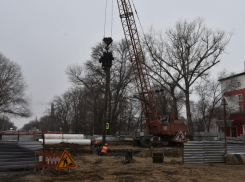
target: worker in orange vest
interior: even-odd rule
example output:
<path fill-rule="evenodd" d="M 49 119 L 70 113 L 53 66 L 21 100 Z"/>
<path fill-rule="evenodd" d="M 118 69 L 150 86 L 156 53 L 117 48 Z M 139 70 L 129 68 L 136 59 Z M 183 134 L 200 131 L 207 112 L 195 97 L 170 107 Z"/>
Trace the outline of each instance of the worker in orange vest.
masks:
<path fill-rule="evenodd" d="M 107 142 L 99 151 L 99 155 L 102 156 L 106 155 L 107 153 L 108 152 L 112 152 L 110 151 L 112 150 L 108 149 L 107 144 Z"/>

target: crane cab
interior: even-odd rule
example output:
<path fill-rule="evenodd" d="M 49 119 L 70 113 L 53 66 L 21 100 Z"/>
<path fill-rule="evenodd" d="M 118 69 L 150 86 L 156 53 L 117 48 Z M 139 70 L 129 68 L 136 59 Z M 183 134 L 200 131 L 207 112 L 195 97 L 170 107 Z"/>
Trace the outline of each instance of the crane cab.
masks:
<path fill-rule="evenodd" d="M 162 116 L 158 121 L 153 121 L 149 123 L 149 129 L 147 134 L 152 134 L 155 136 L 161 136 L 163 135 L 167 137 L 165 138 L 171 138 L 177 134 L 180 128 L 185 132 L 186 130 L 185 122 L 181 120 L 174 120 L 176 119 L 172 116 L 164 115 L 166 116 Z"/>

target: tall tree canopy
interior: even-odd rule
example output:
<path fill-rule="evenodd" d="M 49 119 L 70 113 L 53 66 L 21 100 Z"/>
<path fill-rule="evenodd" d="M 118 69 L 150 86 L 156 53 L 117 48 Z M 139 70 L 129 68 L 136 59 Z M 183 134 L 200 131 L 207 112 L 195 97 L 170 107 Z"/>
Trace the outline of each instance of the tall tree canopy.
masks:
<path fill-rule="evenodd" d="M 220 62 L 222 52 L 223 54 L 230 39 L 227 37 L 225 32 L 220 30 L 214 31 L 206 27 L 202 19 L 198 18 L 190 22 L 183 20 L 178 21 L 173 28 L 167 30 L 165 34 L 152 31 L 146 36 L 146 43 L 150 57 L 153 62 L 155 68 L 161 68 L 161 71 L 165 74 L 172 85 L 177 86 L 185 95 L 185 102 L 187 115 L 189 134 L 193 134 L 193 126 L 190 108 L 190 95 L 192 92 L 192 88 L 195 82 L 200 78 L 207 76 L 209 70 Z M 159 74 L 158 70 L 156 69 L 156 74 Z"/>
<path fill-rule="evenodd" d="M 25 95 L 25 91 L 27 87 L 26 83 L 25 83 L 21 68 L 18 64 L 12 61 L 11 61 L 7 58 L 1 53 L 0 54 L 0 114 L 17 117 L 28 117 L 32 114 L 31 113 L 29 106 L 29 102 Z"/>

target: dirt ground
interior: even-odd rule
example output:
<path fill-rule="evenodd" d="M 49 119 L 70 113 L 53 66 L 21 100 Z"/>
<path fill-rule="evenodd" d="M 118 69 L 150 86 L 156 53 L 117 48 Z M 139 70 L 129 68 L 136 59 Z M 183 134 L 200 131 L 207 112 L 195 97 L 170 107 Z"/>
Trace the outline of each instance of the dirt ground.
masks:
<path fill-rule="evenodd" d="M 110 145 L 109 148 L 114 151 L 126 149 L 135 150 L 140 150 L 140 152 L 134 154 L 131 162 L 124 164 L 121 162 L 122 154 L 114 152 L 111 153 L 106 156 L 100 156 L 94 155 L 85 151 L 89 151 L 89 146 L 85 147 L 81 147 L 74 145 L 64 146 L 62 147 L 67 148 L 73 153 L 72 157 L 78 168 L 73 168 L 69 174 L 66 170 L 46 170 L 45 174 L 41 174 L 41 170 L 34 174 L 34 171 L 30 171 L 23 174 L 18 174 L 4 181 L 23 182 L 56 182 L 65 181 L 69 182 L 73 181 L 90 182 L 96 181 L 113 182 L 152 182 L 150 181 L 159 182 L 204 182 L 208 181 L 217 182 L 245 182 L 245 166 L 239 165 L 213 164 L 182 164 L 181 148 L 160 147 L 147 149 L 143 149 L 140 147 L 136 147 L 128 145 Z M 151 153 L 156 150 L 164 150 L 164 163 L 153 163 L 152 155 Z M 76 153 L 79 149 L 83 149 L 83 153 Z M 55 148 L 56 146 L 49 147 L 46 148 Z M 61 145 L 57 146 L 60 148 Z"/>

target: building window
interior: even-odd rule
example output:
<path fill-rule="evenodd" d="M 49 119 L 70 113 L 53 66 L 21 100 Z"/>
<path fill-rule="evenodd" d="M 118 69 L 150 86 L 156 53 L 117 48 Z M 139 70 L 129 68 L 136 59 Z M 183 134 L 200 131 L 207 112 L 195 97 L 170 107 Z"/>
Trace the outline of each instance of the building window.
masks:
<path fill-rule="evenodd" d="M 241 106 L 239 106 L 239 112 L 243 112 L 243 107 Z"/>
<path fill-rule="evenodd" d="M 241 87 L 241 82 L 237 82 L 237 86 L 240 87 Z"/>
<path fill-rule="evenodd" d="M 242 101 L 242 95 L 240 95 L 242 94 L 238 95 L 238 101 Z"/>

